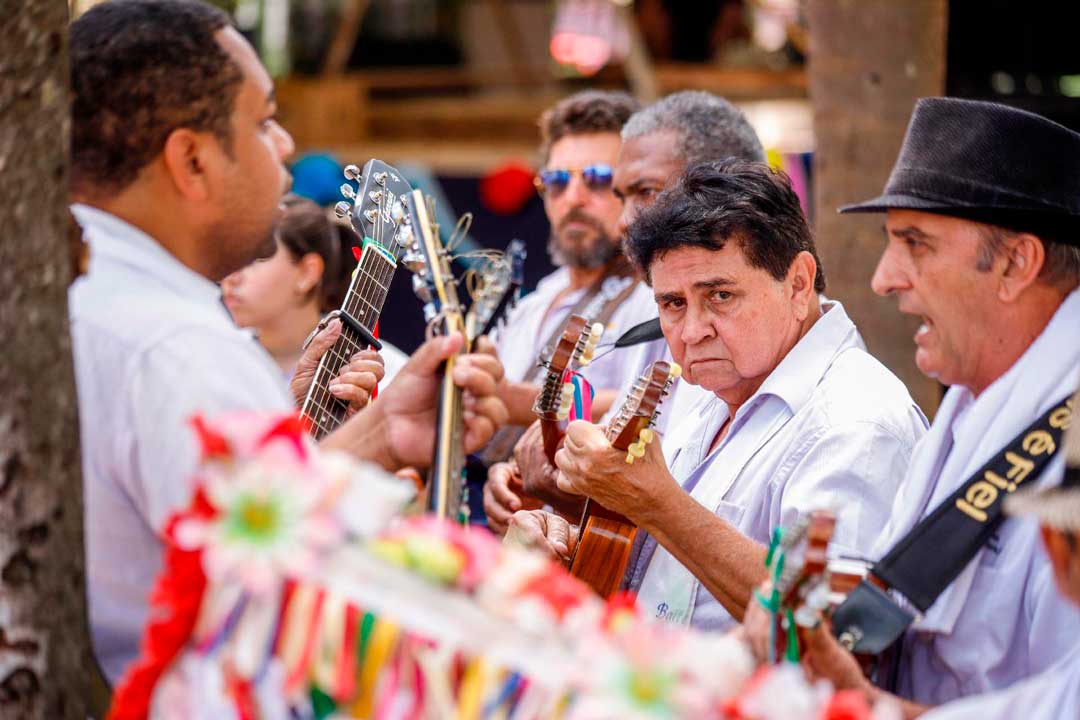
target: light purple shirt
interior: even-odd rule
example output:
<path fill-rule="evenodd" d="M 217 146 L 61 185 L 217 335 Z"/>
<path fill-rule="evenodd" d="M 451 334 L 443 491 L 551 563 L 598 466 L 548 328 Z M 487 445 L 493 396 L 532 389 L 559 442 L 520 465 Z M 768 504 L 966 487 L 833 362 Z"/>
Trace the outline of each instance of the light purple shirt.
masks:
<path fill-rule="evenodd" d="M 832 547 L 834 553 L 858 554 L 870 547 L 884 526 L 913 449 L 926 430 L 926 420 L 902 383 L 866 351 L 860 335 L 839 302 L 825 302 L 823 315 L 772 372 L 755 394 L 739 408 L 725 438 L 713 452 L 708 452 L 711 441 L 728 416 L 728 405 L 714 396 L 700 403 L 664 437 L 663 446 L 672 475 L 695 497 L 701 492 L 722 498 L 710 510 L 754 542 L 768 546 L 775 528 L 790 525 L 801 515 L 818 508 L 833 507 L 839 515 Z M 690 625 L 703 630 L 724 630 L 736 624 L 730 614 L 704 587 L 699 585 Z M 629 588 L 639 591 L 657 551 L 656 540 L 647 538 L 632 565 Z M 648 607 L 644 612 L 662 617 L 663 607 Z"/>

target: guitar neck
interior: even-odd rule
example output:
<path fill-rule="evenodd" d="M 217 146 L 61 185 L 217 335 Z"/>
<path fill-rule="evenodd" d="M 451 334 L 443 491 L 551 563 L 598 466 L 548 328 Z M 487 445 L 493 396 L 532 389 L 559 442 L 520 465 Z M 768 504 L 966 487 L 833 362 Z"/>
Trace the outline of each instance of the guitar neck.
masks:
<path fill-rule="evenodd" d="M 354 355 L 368 345 L 364 337 L 347 322 L 342 322 L 342 333 L 333 345 L 321 359 L 300 413 L 309 423 L 312 436 L 318 441 L 332 432 L 344 422 L 348 408 L 347 404 L 330 394 L 329 386 Z M 377 242 L 366 238 L 360 260 L 341 307 L 341 312 L 347 315 L 369 331 L 373 331 L 382 311 L 396 266 L 394 256 Z"/>
<path fill-rule="evenodd" d="M 463 479 L 466 460 L 464 450 L 464 425 L 462 401 L 462 390 L 453 381 L 452 376 L 456 358 L 452 357 L 445 363 L 441 385 L 436 428 L 437 432 L 432 466 L 429 473 L 428 488 L 428 511 L 443 519 L 466 522 L 467 516 Z"/>

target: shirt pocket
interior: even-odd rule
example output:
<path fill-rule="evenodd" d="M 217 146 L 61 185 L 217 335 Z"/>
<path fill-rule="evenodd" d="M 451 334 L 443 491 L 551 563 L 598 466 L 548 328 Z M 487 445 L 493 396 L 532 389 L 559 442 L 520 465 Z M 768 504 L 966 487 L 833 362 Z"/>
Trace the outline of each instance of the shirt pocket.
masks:
<path fill-rule="evenodd" d="M 716 516 L 722 519 L 733 526 L 741 530 L 742 528 L 742 521 L 746 511 L 746 507 L 723 500 L 721 500 L 715 511 Z"/>

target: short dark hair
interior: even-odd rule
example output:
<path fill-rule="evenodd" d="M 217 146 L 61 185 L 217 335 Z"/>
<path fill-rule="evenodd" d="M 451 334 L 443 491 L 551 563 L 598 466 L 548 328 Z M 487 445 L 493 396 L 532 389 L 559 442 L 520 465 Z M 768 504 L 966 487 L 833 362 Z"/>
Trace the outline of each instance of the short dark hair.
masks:
<path fill-rule="evenodd" d="M 608 132 L 618 134 L 629 119 L 640 107 L 639 103 L 631 96 L 623 92 L 586 90 L 565 98 L 544 112 L 539 121 L 541 137 L 540 161 L 546 163 L 552 145 L 561 138 L 568 135 Z"/>
<path fill-rule="evenodd" d="M 677 137 L 677 152 L 686 165 L 732 157 L 750 161 L 765 161 L 765 153 L 759 138 L 741 110 L 725 99 L 704 91 L 681 91 L 667 96 L 635 113 L 622 129 L 622 139 L 626 141 L 659 132 L 673 132 Z"/>
<path fill-rule="evenodd" d="M 309 199 L 291 195 L 285 201 L 286 210 L 277 229 L 278 240 L 296 262 L 311 252 L 319 255 L 323 261 L 324 269 L 319 285 L 311 292 L 317 292 L 320 309 L 324 313 L 341 308 L 351 279 L 351 273 L 354 266 L 352 248 L 360 240 L 348 224 L 332 220 L 326 210 Z"/>
<path fill-rule="evenodd" d="M 226 13 L 196 0 L 115 0 L 97 5 L 73 23 L 70 29 L 71 78 L 73 95 L 71 140 L 72 154 L 72 188 L 83 191 L 116 192 L 127 187 L 144 167 L 160 154 L 170 133 L 181 127 L 213 132 L 231 153 L 230 118 L 243 76 L 241 70 L 215 38 L 215 33 L 231 24 Z"/>
<path fill-rule="evenodd" d="M 818 293 L 825 290 L 824 274 L 807 221 L 788 177 L 764 164 L 730 158 L 722 161 L 700 163 L 687 169 L 676 185 L 663 192 L 652 206 L 642 212 L 627 231 L 626 252 L 651 284 L 650 266 L 655 260 L 669 251 L 688 246 L 720 251 L 731 238 L 739 242 L 750 265 L 766 270 L 776 280 L 784 279 L 796 256 L 803 251 L 810 252 L 818 265 L 813 287 Z"/>

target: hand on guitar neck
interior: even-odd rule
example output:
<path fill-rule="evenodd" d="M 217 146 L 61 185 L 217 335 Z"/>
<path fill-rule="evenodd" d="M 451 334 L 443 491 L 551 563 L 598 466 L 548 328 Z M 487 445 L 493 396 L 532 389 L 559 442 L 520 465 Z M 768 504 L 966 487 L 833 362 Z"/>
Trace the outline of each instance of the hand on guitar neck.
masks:
<path fill-rule="evenodd" d="M 384 362 L 378 351 L 367 349 L 354 354 L 328 385 L 328 392 L 336 398 L 348 403 L 347 418 L 364 408 L 370 400 L 372 393 L 385 374 Z M 317 372 L 324 355 L 332 349 L 342 332 L 341 320 L 334 319 L 311 338 L 298 362 L 290 383 L 290 390 L 298 407 L 302 406 Z"/>

